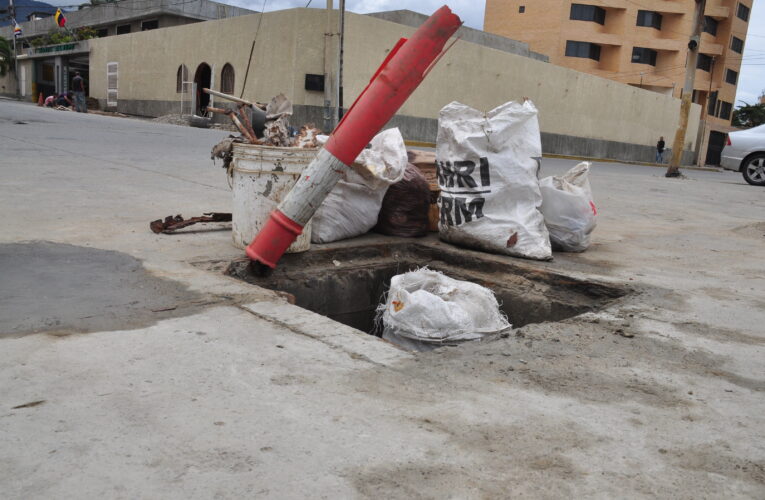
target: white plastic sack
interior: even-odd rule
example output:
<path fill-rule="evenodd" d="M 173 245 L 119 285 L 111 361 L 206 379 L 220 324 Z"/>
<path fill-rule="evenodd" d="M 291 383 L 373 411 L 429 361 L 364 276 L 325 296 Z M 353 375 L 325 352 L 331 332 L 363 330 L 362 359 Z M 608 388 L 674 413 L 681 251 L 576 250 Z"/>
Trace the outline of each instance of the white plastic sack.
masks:
<path fill-rule="evenodd" d="M 408 159 L 403 138 L 398 128 L 393 128 L 384 131 L 375 136 L 371 142 L 371 148 L 363 150 L 354 163 L 354 167 L 334 187 L 312 218 L 312 227 L 311 242 L 316 243 L 326 243 L 358 236 L 371 230 L 376 225 L 383 198 L 389 186 L 403 179 Z"/>
<path fill-rule="evenodd" d="M 597 212 L 592 196 L 588 175 L 591 164 L 587 162 L 581 162 L 562 176 L 553 176 L 544 178 L 540 182 L 540 188 L 543 199 L 541 210 L 544 216 L 553 248 L 571 252 L 582 252 L 590 246 L 590 235 L 596 226 L 597 218 Z"/>
<path fill-rule="evenodd" d="M 436 158 L 438 180 L 441 193 L 438 203 L 440 212 L 439 231 L 441 239 L 477 249 L 527 258 L 546 260 L 552 257 L 548 233 L 539 207 L 542 202 L 537 175 L 541 153 L 541 142 L 536 107 L 528 100 L 522 103 L 508 102 L 486 113 L 457 102 L 452 102 L 440 111 Z"/>
<path fill-rule="evenodd" d="M 437 271 L 422 268 L 418 270 L 397 275 L 392 278 L 389 292 L 385 303 L 378 308 L 378 313 L 382 311 L 383 338 L 410 349 L 423 350 L 445 344 L 480 339 L 486 335 L 498 333 L 511 326 L 506 317 L 500 310 L 498 303 L 492 291 L 474 283 L 453 279 Z"/>

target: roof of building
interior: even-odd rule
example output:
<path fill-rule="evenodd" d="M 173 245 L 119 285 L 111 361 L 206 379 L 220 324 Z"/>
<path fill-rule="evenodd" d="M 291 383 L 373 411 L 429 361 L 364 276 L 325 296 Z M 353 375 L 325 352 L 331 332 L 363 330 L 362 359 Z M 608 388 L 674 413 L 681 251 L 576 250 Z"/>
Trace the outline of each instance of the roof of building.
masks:
<path fill-rule="evenodd" d="M 47 3 L 34 0 L 14 0 L 14 5 L 16 9 L 16 17 L 18 22 L 26 21 L 28 16 L 33 13 L 53 15 L 56 11 L 57 7 L 54 6 Z M 5 26 L 9 26 L 12 22 L 6 13 L 0 15 L 0 27 Z M 9 4 L 9 0 L 0 0 L 0 10 L 7 11 Z"/>

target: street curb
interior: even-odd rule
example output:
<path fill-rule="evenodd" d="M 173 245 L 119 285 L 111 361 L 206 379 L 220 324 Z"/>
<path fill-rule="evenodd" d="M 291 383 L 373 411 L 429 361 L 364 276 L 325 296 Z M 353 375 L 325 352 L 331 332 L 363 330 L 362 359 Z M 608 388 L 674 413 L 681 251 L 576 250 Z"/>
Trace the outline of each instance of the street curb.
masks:
<path fill-rule="evenodd" d="M 619 163 L 646 166 L 657 168 L 667 168 L 667 165 L 654 163 L 604 158 L 595 158 L 547 153 L 543 153 L 543 157 L 547 158 L 576 160 L 580 161 L 601 162 Z M 436 148 L 436 144 L 427 142 L 404 140 L 406 146 Z M 718 172 L 725 171 L 721 168 L 690 166 L 681 166 L 682 169 L 703 171 Z"/>

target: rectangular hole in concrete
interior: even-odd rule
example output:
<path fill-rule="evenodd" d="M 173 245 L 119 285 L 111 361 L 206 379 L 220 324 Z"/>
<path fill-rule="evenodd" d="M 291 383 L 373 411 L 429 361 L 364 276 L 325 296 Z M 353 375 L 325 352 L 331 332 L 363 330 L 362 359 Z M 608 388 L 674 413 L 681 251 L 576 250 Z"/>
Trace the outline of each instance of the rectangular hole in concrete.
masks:
<path fill-rule="evenodd" d="M 381 335 L 375 324 L 376 309 L 381 302 L 393 276 L 425 266 L 454 278 L 473 282 L 493 290 L 513 326 L 518 327 L 531 323 L 562 320 L 603 306 L 627 292 L 616 286 L 579 279 L 535 267 L 530 263 L 519 263 L 515 259 L 466 250 L 441 243 L 426 244 L 400 243 L 315 248 L 307 252 L 296 254 L 286 254 L 269 277 L 257 277 L 250 272 L 247 260 L 236 260 L 229 265 L 226 274 L 265 288 L 288 293 L 294 296 L 297 305 L 367 333 Z"/>

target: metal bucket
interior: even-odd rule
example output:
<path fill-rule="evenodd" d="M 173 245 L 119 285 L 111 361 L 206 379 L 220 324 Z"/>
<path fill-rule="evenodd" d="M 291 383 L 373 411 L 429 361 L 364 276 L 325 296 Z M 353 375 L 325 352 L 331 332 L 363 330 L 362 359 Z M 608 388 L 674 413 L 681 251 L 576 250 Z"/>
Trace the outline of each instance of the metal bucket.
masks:
<path fill-rule="evenodd" d="M 299 178 L 303 170 L 316 156 L 319 149 L 287 148 L 234 143 L 233 149 L 232 185 L 233 193 L 232 230 L 233 245 L 244 250 L 267 221 L 270 214 L 284 198 Z M 304 252 L 310 249 L 311 227 L 310 222 L 303 229 L 302 233 L 286 251 L 290 253 Z"/>

